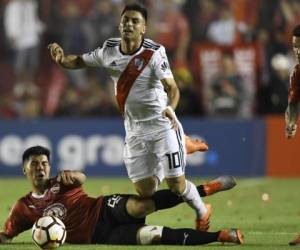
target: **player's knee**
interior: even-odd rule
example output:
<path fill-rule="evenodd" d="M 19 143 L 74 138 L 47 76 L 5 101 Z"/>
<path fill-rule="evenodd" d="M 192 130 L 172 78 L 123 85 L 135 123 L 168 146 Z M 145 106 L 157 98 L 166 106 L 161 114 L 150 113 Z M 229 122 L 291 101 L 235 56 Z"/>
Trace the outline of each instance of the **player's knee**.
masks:
<path fill-rule="evenodd" d="M 161 226 L 145 226 L 141 228 L 140 228 L 138 232 L 137 233 L 137 244 L 143 245 L 160 244 L 162 235 L 163 227 Z"/>
<path fill-rule="evenodd" d="M 140 197 L 145 198 L 149 198 L 154 194 L 156 190 L 155 191 L 155 186 L 151 187 L 150 187 L 146 189 L 147 188 L 136 188 L 136 190 Z"/>
<path fill-rule="evenodd" d="M 178 195 L 180 195 L 184 192 L 186 184 L 185 186 L 185 179 L 180 177 L 178 178 L 176 178 L 166 179 L 166 181 L 170 190 L 174 193 Z"/>
<path fill-rule="evenodd" d="M 185 184 L 184 186 L 181 182 L 172 182 L 168 183 L 168 186 L 170 190 L 174 193 L 178 195 L 180 195 L 184 192 L 185 188 Z"/>
<path fill-rule="evenodd" d="M 136 198 L 129 199 L 127 203 L 127 210 L 130 215 L 136 218 L 142 218 L 146 216 L 155 211 L 155 206 L 152 200 L 150 199 L 145 199 L 138 197 L 134 197 Z"/>
<path fill-rule="evenodd" d="M 135 187 L 136 190 L 140 197 L 146 198 L 150 198 L 155 192 L 158 186 L 156 177 L 153 177 L 142 180 L 138 182 L 134 183 Z"/>

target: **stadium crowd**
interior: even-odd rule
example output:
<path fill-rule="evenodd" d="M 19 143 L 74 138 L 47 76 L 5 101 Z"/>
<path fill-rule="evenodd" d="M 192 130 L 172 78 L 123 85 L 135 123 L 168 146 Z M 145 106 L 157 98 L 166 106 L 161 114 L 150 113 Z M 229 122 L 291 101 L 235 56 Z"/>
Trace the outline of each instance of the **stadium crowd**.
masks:
<path fill-rule="evenodd" d="M 268 114 L 283 114 L 287 104 L 287 95 L 290 71 L 295 62 L 292 55 L 291 40 L 293 27 L 300 23 L 300 0 L 274 0 L 270 1 L 248 0 L 168 0 L 161 1 L 145 0 L 140 2 L 146 5 L 150 13 L 147 36 L 165 46 L 181 93 L 180 103 L 177 110 L 179 114 L 203 116 L 249 117 Z M 113 0 L 3 0 L 0 3 L 0 119 L 32 119 L 42 117 L 86 117 L 106 115 L 118 115 L 118 109 L 114 100 L 113 85 L 105 71 L 101 69 L 69 71 L 63 70 L 51 62 L 47 48 L 48 43 L 56 41 L 62 45 L 67 53 L 81 54 L 93 48 L 99 47 L 107 38 L 119 36 L 118 21 L 124 4 L 132 1 Z"/>

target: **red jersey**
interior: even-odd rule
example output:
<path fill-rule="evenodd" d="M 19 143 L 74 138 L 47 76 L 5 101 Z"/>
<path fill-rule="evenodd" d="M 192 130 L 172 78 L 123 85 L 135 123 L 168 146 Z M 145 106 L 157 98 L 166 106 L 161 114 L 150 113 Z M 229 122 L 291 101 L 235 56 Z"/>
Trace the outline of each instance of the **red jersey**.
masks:
<path fill-rule="evenodd" d="M 25 196 L 19 199 L 13 207 L 5 224 L 3 232 L 9 237 L 15 237 L 20 233 L 31 228 L 36 220 L 41 217 L 47 215 L 53 215 L 61 219 L 66 226 L 67 234 L 66 242 L 75 244 L 86 243 L 91 243 L 92 237 L 99 218 L 103 197 L 94 198 L 90 197 L 83 191 L 82 187 L 66 186 L 60 183 L 54 182 L 49 187 L 44 194 L 39 196 L 32 193 L 31 192 Z"/>
<path fill-rule="evenodd" d="M 300 64 L 297 64 L 294 68 L 291 74 L 290 79 L 290 83 L 288 97 L 288 102 L 291 103 L 296 103 L 300 102 Z"/>

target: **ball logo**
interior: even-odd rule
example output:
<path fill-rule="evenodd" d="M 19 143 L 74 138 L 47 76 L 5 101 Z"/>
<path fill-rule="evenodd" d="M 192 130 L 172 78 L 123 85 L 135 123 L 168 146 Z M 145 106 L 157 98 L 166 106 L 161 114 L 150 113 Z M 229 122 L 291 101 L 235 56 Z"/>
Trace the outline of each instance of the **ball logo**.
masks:
<path fill-rule="evenodd" d="M 63 204 L 59 203 L 54 203 L 46 208 L 43 213 L 43 216 L 53 216 L 57 217 L 62 220 L 66 217 L 67 211 Z"/>
<path fill-rule="evenodd" d="M 144 64 L 144 62 L 142 58 L 135 58 L 134 62 L 137 69 L 139 72 L 141 70 Z"/>

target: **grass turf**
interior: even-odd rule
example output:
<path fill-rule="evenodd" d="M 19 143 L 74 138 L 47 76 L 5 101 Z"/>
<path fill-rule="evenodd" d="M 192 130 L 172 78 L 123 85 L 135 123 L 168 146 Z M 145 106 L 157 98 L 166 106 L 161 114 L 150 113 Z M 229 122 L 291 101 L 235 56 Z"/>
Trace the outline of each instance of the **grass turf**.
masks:
<path fill-rule="evenodd" d="M 213 244 L 201 246 L 201 249 L 256 249 L 271 250 L 294 249 L 293 247 L 288 246 L 288 242 L 293 239 L 300 230 L 300 216 L 299 189 L 300 179 L 278 179 L 255 178 L 251 179 L 237 179 L 238 185 L 232 190 L 216 194 L 210 197 L 204 199 L 213 205 L 213 212 L 211 220 L 211 230 L 216 231 L 223 228 L 239 227 L 245 235 L 245 245 L 240 246 Z M 9 209 L 17 198 L 28 192 L 29 186 L 25 178 L 2 178 L 0 181 L 0 225 L 2 226 L 9 212 Z M 149 224 L 165 225 L 176 228 L 183 227 L 193 227 L 194 215 L 193 211 L 184 204 L 175 208 L 158 212 L 148 217 L 147 222 Z M 84 186 L 86 192 L 92 196 L 96 196 L 100 194 L 108 194 L 120 192 L 125 193 L 135 193 L 129 180 L 125 178 L 89 178 Z M 66 244 L 59 249 L 65 250 L 69 249 L 79 249 L 83 250 L 88 249 L 136 249 L 140 248 L 163 249 L 182 249 L 182 246 L 132 246 L 82 245 L 70 245 Z M 0 244 L 0 250 L 28 249 L 37 249 L 32 242 L 30 236 L 30 232 L 28 231 L 15 238 L 12 244 Z M 200 183 L 203 179 L 194 179 L 194 183 Z M 199 249 L 199 246 L 191 246 L 187 249 Z"/>

